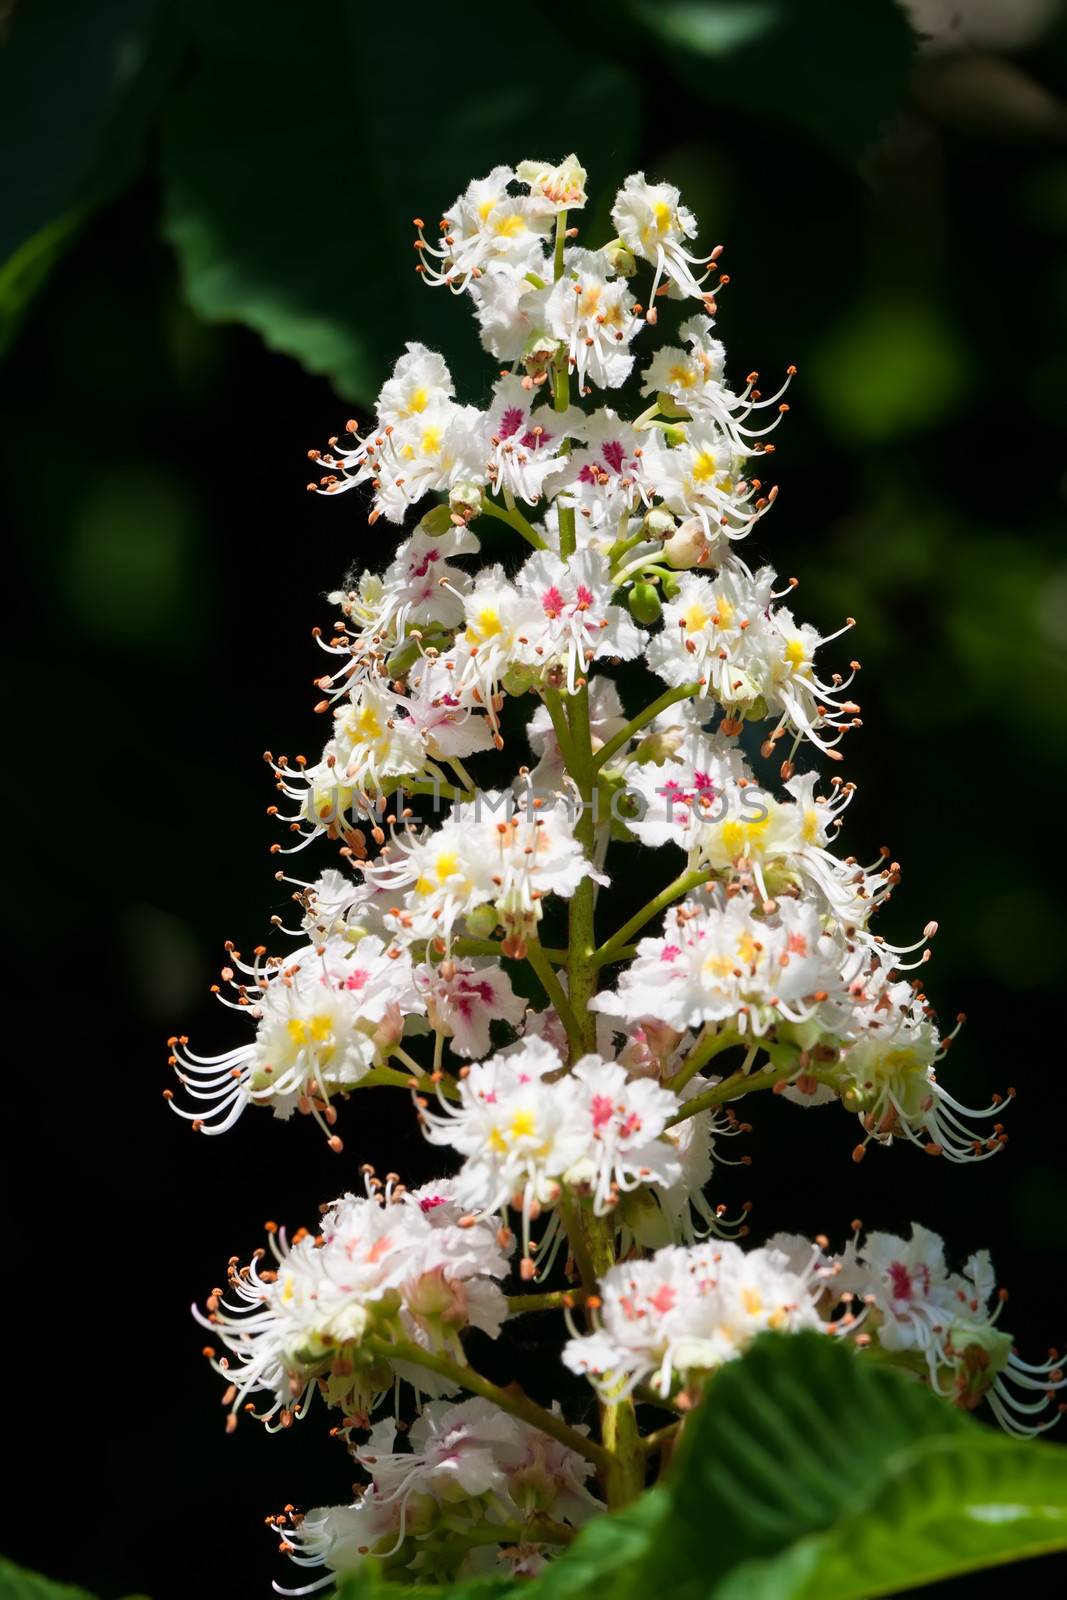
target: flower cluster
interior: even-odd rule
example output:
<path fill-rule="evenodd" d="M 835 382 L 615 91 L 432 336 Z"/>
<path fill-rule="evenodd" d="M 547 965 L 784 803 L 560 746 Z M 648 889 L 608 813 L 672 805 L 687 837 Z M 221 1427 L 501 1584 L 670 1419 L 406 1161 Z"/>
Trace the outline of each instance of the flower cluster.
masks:
<path fill-rule="evenodd" d="M 271 1519 L 297 1566 L 327 1569 L 303 1594 L 375 1557 L 387 1570 L 431 1582 L 498 1568 L 531 1573 L 596 1509 L 636 1497 L 657 1450 L 639 1434 L 676 1432 L 708 1375 L 764 1332 L 815 1329 L 881 1355 L 959 1406 L 985 1401 L 1007 1429 L 1037 1432 L 1063 1379 L 1056 1361 L 1028 1366 L 1003 1332 L 987 1255 L 949 1272 L 941 1240 L 916 1226 L 909 1241 L 876 1232 L 842 1250 L 785 1234 L 746 1248 L 748 1205 L 713 1200 L 731 1138 L 749 1131 L 736 1106 L 768 1090 L 803 1108 L 837 1101 L 860 1120 L 857 1160 L 869 1146 L 912 1145 L 952 1161 L 987 1159 L 1003 1147 L 1002 1098 L 970 1112 L 940 1080 L 954 1030 L 943 1034 L 918 978 L 936 923 L 909 947 L 887 944 L 874 920 L 901 877 L 887 849 L 865 862 L 837 847 L 854 786 L 803 761 L 839 761 L 860 709 L 850 695 L 859 663 L 838 658 L 851 618 L 827 631 L 793 614 L 795 583 L 739 553 L 777 497 L 763 476 L 793 368 L 768 396 L 755 372 L 732 384 L 716 326 L 720 249 L 697 249 L 698 224 L 673 185 L 629 175 L 610 208 L 614 237 L 578 242 L 587 175 L 573 154 L 559 165 L 527 160 L 472 182 L 431 229 L 417 222 L 418 273 L 468 303 L 498 373 L 481 406 L 465 403 L 441 354 L 410 342 L 381 388 L 373 417 L 312 452 L 317 494 L 365 490 L 370 525 L 405 527 L 378 572 L 361 557 L 331 599 L 337 617 L 315 640 L 328 661 L 316 684 L 326 737 L 317 759 L 268 754 L 289 854 L 326 840 L 340 852 L 310 880 L 276 872 L 295 906 L 249 963 L 229 944 L 217 997 L 252 1024 L 252 1035 L 209 1057 L 172 1038 L 173 1107 L 203 1133 L 228 1131 L 250 1105 L 310 1115 L 340 1153 L 340 1102 L 390 1086 L 410 1097 L 425 1141 L 447 1153 L 453 1176 L 412 1192 L 364 1167 L 364 1192 L 332 1202 L 317 1233 L 278 1231 L 201 1311 L 232 1424 L 242 1408 L 284 1428 L 320 1394 L 366 1483 L 355 1502 Z M 478 1369 L 478 1347 L 534 1311 L 565 1318 L 564 1366 L 590 1383 L 600 1434 Z M 627 919 L 613 913 L 625 882 L 662 866 L 659 890 Z"/>

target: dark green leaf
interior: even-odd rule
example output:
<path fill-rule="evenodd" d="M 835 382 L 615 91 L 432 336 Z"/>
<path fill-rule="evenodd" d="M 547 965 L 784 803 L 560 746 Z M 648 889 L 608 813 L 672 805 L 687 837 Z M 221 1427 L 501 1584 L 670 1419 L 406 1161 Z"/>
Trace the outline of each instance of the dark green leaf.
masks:
<path fill-rule="evenodd" d="M 86 1590 L 58 1583 L 20 1567 L 0 1557 L 0 1600 L 93 1600 Z"/>
<path fill-rule="evenodd" d="M 176 41 L 163 0 L 96 0 L 88 6 L 81 0 L 38 0 L 16 8 L 9 36 L 0 49 L 0 191 L 5 196 L 0 234 L 0 348 L 9 341 L 18 315 L 91 211 L 131 179 L 143 158 L 146 128 L 176 59 Z"/>
<path fill-rule="evenodd" d="M 682 1600 L 844 1600 L 899 1592 L 978 1567 L 1067 1548 L 1067 1453 L 1047 1444 L 1014 1441 L 991 1432 L 918 1385 L 819 1335 L 771 1336 L 760 1339 L 744 1359 L 723 1369 L 686 1429 L 667 1482 L 631 1511 L 596 1522 L 527 1592 L 531 1600 L 567 1600 L 595 1590 L 617 1600 L 640 1600 L 652 1593 Z"/>
<path fill-rule="evenodd" d="M 672 70 L 702 99 L 768 114 L 804 128 L 811 136 L 850 161 L 857 160 L 890 123 L 906 92 L 915 44 L 902 7 L 891 0 L 743 0 L 629 0 L 626 7 L 637 24 L 661 46 Z"/>
<path fill-rule="evenodd" d="M 288 0 L 234 0 L 226 9 L 195 3 L 191 13 L 200 53 L 199 69 L 168 117 L 165 144 L 165 229 L 178 251 L 188 298 L 205 319 L 246 321 L 271 347 L 295 356 L 310 370 L 327 376 L 350 399 L 367 402 L 407 338 L 459 346 L 458 374 L 477 369 L 472 317 L 443 290 L 425 289 L 414 272 L 412 216 L 420 213 L 431 223 L 473 176 L 528 155 L 561 157 L 574 145 L 600 185 L 620 182 L 633 149 L 635 92 L 626 72 L 595 57 L 586 59 L 539 20 L 537 50 L 504 52 L 476 10 L 427 8 L 414 23 L 401 9 L 379 9 L 371 27 L 356 0 L 337 6 L 320 28 Z"/>

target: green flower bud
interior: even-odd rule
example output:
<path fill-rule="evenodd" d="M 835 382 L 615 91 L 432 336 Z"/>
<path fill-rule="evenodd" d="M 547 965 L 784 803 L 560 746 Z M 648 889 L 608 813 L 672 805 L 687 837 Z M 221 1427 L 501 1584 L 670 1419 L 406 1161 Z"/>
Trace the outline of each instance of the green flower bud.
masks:
<path fill-rule="evenodd" d="M 387 659 L 386 670 L 390 678 L 404 678 L 418 657 L 420 650 L 420 641 L 410 636 L 400 642 Z"/>
<path fill-rule="evenodd" d="M 489 939 L 499 925 L 499 918 L 494 906 L 490 904 L 484 904 L 476 907 L 468 913 L 465 919 L 467 931 L 472 938 Z"/>
<path fill-rule="evenodd" d="M 666 417 L 690 419 L 691 415 L 690 411 L 680 404 L 677 398 L 661 391 L 657 396 L 657 403 L 659 411 Z"/>
<path fill-rule="evenodd" d="M 440 537 L 449 531 L 454 525 L 452 518 L 452 511 L 449 504 L 443 502 L 436 505 L 426 512 L 419 522 L 416 531 L 432 538 Z"/>
<path fill-rule="evenodd" d="M 635 621 L 647 626 L 658 621 L 662 613 L 662 607 L 659 595 L 655 586 L 649 582 L 637 581 L 631 587 L 629 595 L 629 611 Z"/>
<path fill-rule="evenodd" d="M 660 590 L 663 600 L 669 602 L 677 598 L 681 591 L 680 581 L 670 573 L 660 578 Z"/>
<path fill-rule="evenodd" d="M 634 254 L 619 242 L 616 241 L 604 248 L 603 253 L 611 271 L 620 276 L 628 278 L 635 275 L 637 268 L 637 262 Z"/>
<path fill-rule="evenodd" d="M 533 689 L 538 680 L 539 669 L 521 664 L 511 664 L 507 669 L 501 680 L 501 685 L 505 693 L 514 696 L 522 695 Z"/>
<path fill-rule="evenodd" d="M 676 727 L 660 730 L 648 735 L 637 745 L 633 757 L 640 765 L 649 764 L 660 765 L 672 758 L 684 742 L 686 735 L 685 729 L 680 725 Z"/>
<path fill-rule="evenodd" d="M 529 340 L 524 348 L 521 359 L 522 364 L 528 375 L 535 378 L 548 371 L 560 349 L 560 342 L 544 332 L 536 332 Z"/>

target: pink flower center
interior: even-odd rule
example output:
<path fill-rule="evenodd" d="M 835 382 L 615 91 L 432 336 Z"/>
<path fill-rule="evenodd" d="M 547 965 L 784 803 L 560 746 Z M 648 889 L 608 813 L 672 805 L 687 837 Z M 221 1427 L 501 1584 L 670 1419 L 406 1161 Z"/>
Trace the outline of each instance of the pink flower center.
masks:
<path fill-rule="evenodd" d="M 591 1107 L 594 1130 L 599 1130 L 611 1121 L 614 1113 L 614 1106 L 610 1097 L 602 1095 L 595 1095 L 592 1100 Z"/>

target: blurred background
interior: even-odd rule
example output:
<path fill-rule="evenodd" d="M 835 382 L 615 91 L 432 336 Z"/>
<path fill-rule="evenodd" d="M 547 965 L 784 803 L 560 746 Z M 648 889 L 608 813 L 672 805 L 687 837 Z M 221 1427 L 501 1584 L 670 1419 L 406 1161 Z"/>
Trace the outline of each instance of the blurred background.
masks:
<path fill-rule="evenodd" d="M 1063 883 L 1058 861 L 1065 772 L 1067 304 L 1067 24 L 1054 0 L 771 0 L 758 4 L 625 0 L 489 14 L 442 6 L 306 8 L 279 0 L 181 4 L 7 0 L 0 54 L 5 523 L 11 535 L 5 690 L 9 897 L 9 1167 L 27 1178 L 8 1206 L 10 1375 L 5 1421 L 13 1461 L 39 1446 L 53 1466 L 8 1488 L 2 1541 L 7 1554 L 103 1595 L 265 1594 L 283 1571 L 261 1518 L 283 1506 L 344 1499 L 351 1472 L 313 1422 L 271 1441 L 249 1423 L 229 1439 L 188 1306 L 259 1242 L 265 1217 L 308 1224 L 366 1158 L 418 1180 L 431 1167 L 406 1105 L 368 1094 L 348 1106 L 345 1157 L 331 1157 L 314 1126 L 250 1114 L 223 1140 L 196 1139 L 164 1106 L 166 1035 L 181 1029 L 205 1052 L 244 1037 L 207 996 L 226 938 L 255 945 L 286 900 L 275 883 L 265 748 L 316 751 L 313 626 L 329 619 L 324 596 L 353 561 L 383 566 L 394 531 L 369 527 L 355 495 L 330 503 L 307 495 L 304 452 L 366 409 L 406 337 L 443 347 L 468 401 L 483 402 L 492 374 L 465 306 L 416 282 L 409 218 L 432 218 L 493 164 L 577 151 L 591 173 L 583 241 L 599 240 L 614 190 L 631 169 L 677 183 L 731 276 L 718 318 L 735 377 L 799 366 L 774 465 L 781 499 L 746 551 L 801 579 L 796 612 L 827 631 L 855 615 L 865 727 L 848 740 L 845 773 L 859 784 L 846 839 L 862 860 L 889 843 L 905 877 L 880 931 L 906 942 L 932 917 L 942 925 L 926 984 L 943 1017 L 970 1016 L 943 1076 L 967 1104 L 1014 1084 L 1008 1147 L 995 1163 L 955 1169 L 902 1147 L 850 1162 L 857 1129 L 838 1107 L 810 1113 L 778 1102 L 753 1110 L 752 1168 L 728 1171 L 716 1200 L 754 1199 L 754 1238 L 784 1226 L 842 1236 L 855 1215 L 871 1227 L 937 1226 L 959 1255 L 990 1245 L 1023 1351 L 1038 1360 L 1063 1327 Z M 659 867 L 632 853 L 625 886 L 602 900 L 604 926 L 623 919 Z M 551 1374 L 522 1350 L 523 1374 L 546 1395 Z"/>

